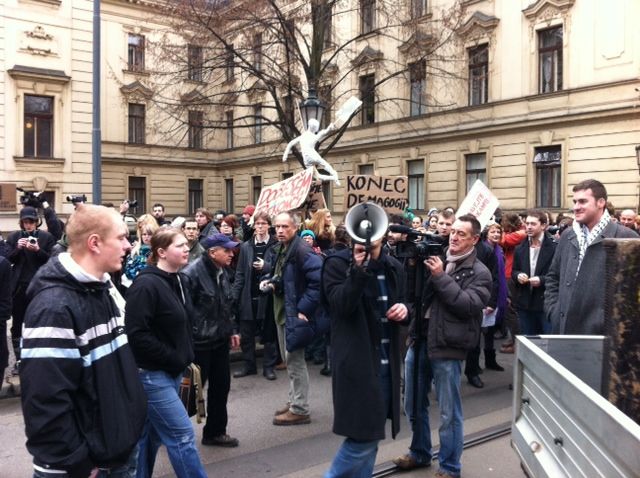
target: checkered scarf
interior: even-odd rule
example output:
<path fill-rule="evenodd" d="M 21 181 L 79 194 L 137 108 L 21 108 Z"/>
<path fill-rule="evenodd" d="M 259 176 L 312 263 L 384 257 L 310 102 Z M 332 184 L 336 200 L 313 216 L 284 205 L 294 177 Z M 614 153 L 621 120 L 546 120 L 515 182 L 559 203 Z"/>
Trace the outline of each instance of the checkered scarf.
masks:
<path fill-rule="evenodd" d="M 609 212 L 605 209 L 603 214 L 600 220 L 590 232 L 586 225 L 579 224 L 576 220 L 573 223 L 573 229 L 577 237 L 579 248 L 579 259 L 576 277 L 578 273 L 582 262 L 586 253 L 587 249 L 591 244 L 602 232 L 609 223 L 611 219 Z"/>

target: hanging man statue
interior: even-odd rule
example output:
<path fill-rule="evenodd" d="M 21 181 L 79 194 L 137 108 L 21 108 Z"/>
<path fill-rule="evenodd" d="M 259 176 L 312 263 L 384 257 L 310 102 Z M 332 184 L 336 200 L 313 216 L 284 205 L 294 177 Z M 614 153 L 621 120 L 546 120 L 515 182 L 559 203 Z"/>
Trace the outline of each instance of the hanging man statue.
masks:
<path fill-rule="evenodd" d="M 315 166 L 323 169 L 330 174 L 321 174 L 317 172 L 315 175 L 317 179 L 335 181 L 336 185 L 340 185 L 337 173 L 327 161 L 322 158 L 315 148 L 318 143 L 327 136 L 329 132 L 335 129 L 333 122 L 326 128 L 319 131 L 319 122 L 315 119 L 308 120 L 308 128 L 299 136 L 288 143 L 283 155 L 283 162 L 286 162 L 289 154 L 293 146 L 298 143 L 302 155 L 305 168 L 309 168 Z"/>

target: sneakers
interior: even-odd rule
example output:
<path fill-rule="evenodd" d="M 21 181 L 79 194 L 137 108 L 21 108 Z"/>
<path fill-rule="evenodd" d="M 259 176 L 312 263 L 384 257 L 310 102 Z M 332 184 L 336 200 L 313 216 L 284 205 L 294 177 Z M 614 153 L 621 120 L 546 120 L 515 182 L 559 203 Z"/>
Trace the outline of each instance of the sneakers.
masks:
<path fill-rule="evenodd" d="M 418 468 L 422 468 L 431 466 L 431 462 L 419 463 L 411 454 L 406 454 L 392 460 L 397 467 L 402 470 L 412 470 Z"/>
<path fill-rule="evenodd" d="M 226 434 L 222 434 L 224 435 L 220 435 L 212 437 L 203 437 L 201 443 L 206 446 L 234 447 L 238 447 L 239 443 L 238 439 L 231 437 Z"/>
<path fill-rule="evenodd" d="M 273 424 L 277 426 L 288 426 L 308 424 L 311 420 L 309 415 L 304 415 L 296 414 L 288 410 L 286 412 L 280 415 L 275 416 L 273 420 Z"/>

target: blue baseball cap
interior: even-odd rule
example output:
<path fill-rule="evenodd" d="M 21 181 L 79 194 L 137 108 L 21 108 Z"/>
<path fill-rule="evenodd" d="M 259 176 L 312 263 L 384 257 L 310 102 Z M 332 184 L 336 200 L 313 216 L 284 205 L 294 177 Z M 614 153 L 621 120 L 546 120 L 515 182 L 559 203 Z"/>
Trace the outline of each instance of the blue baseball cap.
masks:
<path fill-rule="evenodd" d="M 202 243 L 203 247 L 207 250 L 214 247 L 223 247 L 227 249 L 232 249 L 238 246 L 240 243 L 232 241 L 226 234 L 218 233 L 206 238 Z"/>

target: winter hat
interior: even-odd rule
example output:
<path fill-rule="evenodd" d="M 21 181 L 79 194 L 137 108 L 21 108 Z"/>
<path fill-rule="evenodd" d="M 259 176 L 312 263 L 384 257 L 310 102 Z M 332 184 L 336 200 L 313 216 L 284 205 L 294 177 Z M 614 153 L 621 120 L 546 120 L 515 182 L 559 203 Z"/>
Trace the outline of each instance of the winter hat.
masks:
<path fill-rule="evenodd" d="M 255 211 L 255 206 L 250 204 L 246 206 L 245 207 L 242 212 L 242 214 L 244 214 L 253 215 Z"/>
<path fill-rule="evenodd" d="M 308 229 L 305 229 L 307 230 L 303 230 L 300 234 L 300 237 L 303 238 L 306 236 L 311 236 L 315 241 L 315 236 L 314 232 Z"/>

